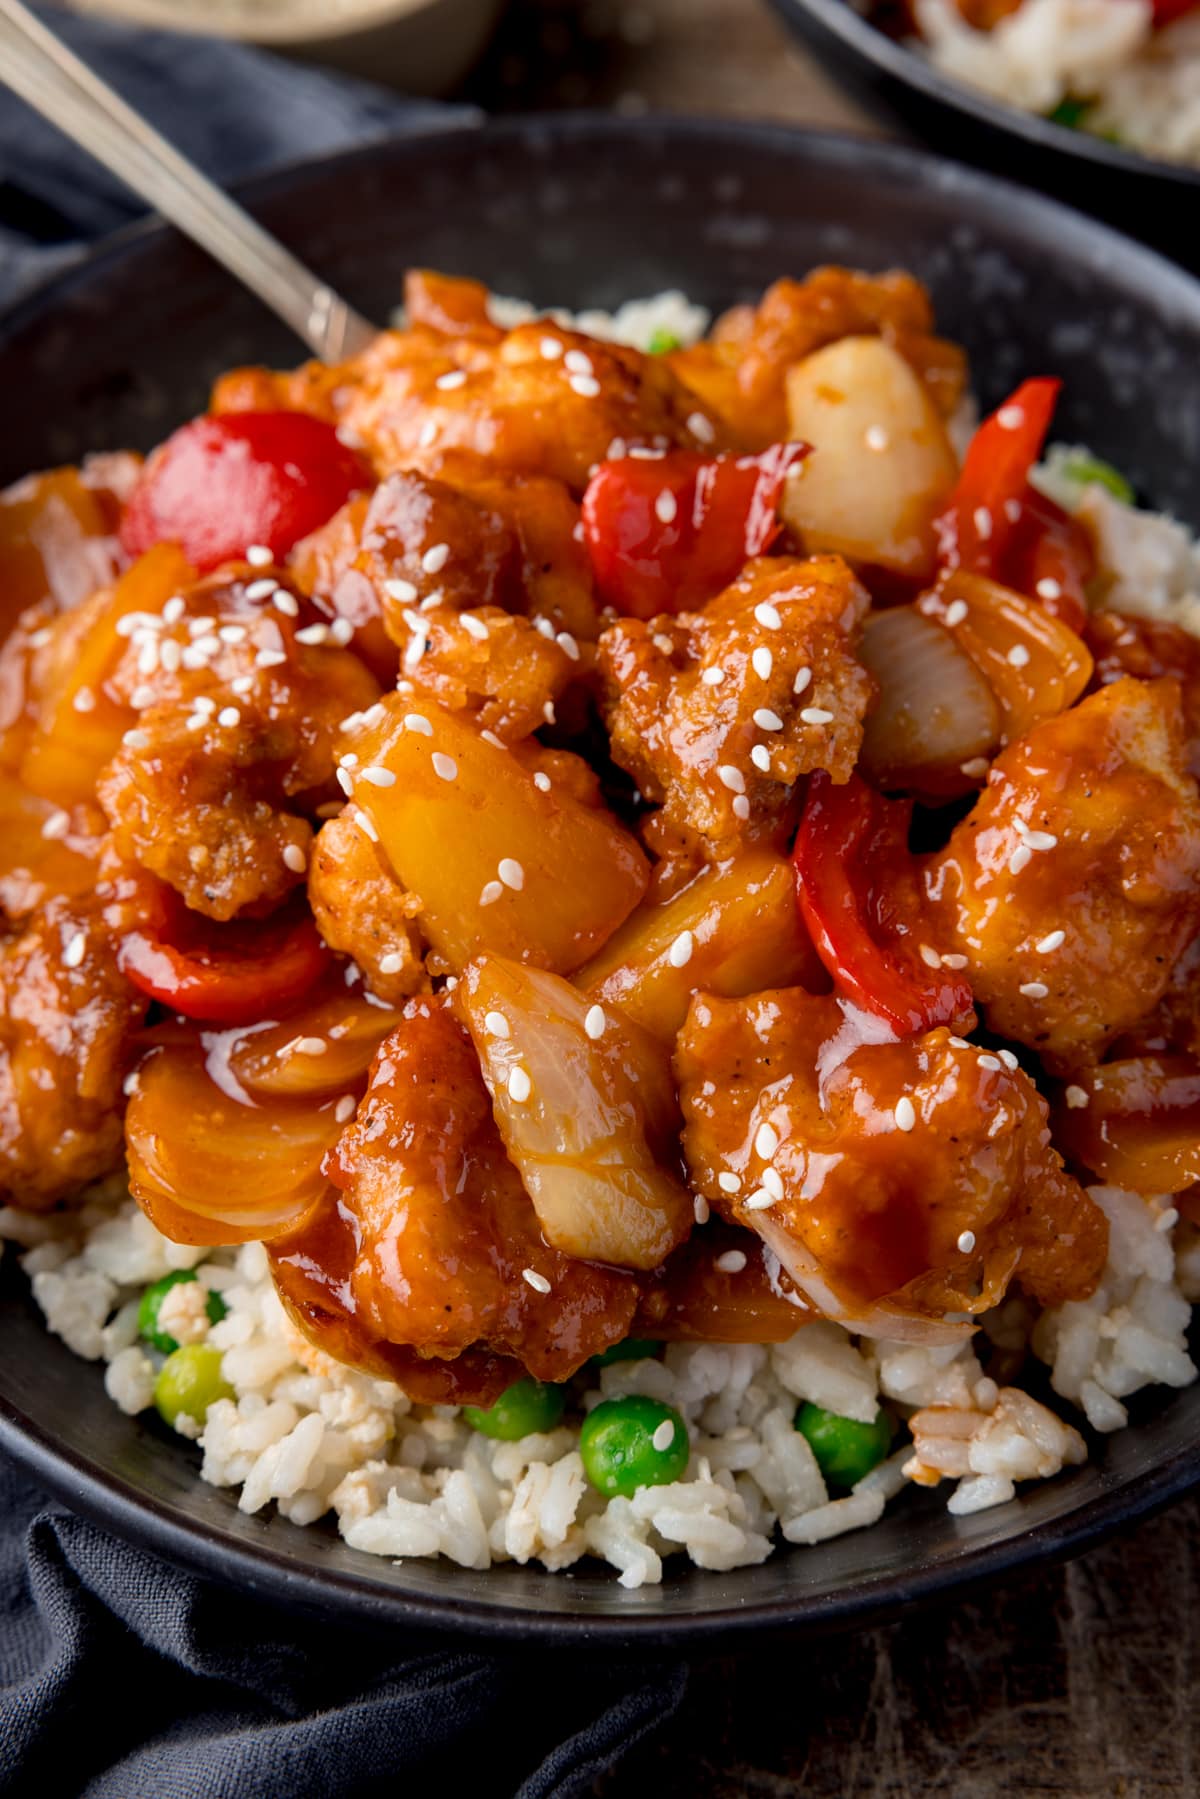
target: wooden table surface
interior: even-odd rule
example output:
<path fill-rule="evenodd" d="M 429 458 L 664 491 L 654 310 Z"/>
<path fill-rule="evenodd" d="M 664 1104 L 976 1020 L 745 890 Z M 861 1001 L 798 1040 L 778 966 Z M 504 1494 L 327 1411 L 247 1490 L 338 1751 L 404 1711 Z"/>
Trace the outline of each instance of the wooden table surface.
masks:
<path fill-rule="evenodd" d="M 682 1710 L 651 1743 L 637 1748 L 595 1788 L 601 1799 L 779 1799 L 798 1794 L 827 1799 L 1190 1799 L 1200 1793 L 1200 1583 L 1200 1501 L 1189 1502 L 1070 1565 L 983 1592 L 973 1602 L 921 1612 L 891 1627 L 756 1656 L 696 1661 Z M 494 110 L 593 105 L 755 117 L 878 133 L 882 128 L 836 88 L 760 0 L 516 0 L 496 45 L 471 85 L 472 95 Z"/>

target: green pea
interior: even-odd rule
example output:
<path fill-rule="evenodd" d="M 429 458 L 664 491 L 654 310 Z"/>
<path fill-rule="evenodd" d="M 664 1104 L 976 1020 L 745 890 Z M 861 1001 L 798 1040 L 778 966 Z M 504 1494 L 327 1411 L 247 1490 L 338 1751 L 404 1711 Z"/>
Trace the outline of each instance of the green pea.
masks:
<path fill-rule="evenodd" d="M 143 1294 L 138 1308 L 138 1327 L 140 1335 L 154 1348 L 169 1355 L 179 1348 L 177 1340 L 159 1327 L 158 1318 L 163 1299 L 172 1288 L 180 1284 L 194 1282 L 198 1278 L 194 1270 L 180 1269 L 170 1273 L 148 1287 Z M 205 1309 L 210 1324 L 219 1322 L 227 1313 L 227 1305 L 215 1290 L 208 1290 Z"/>
<path fill-rule="evenodd" d="M 871 1423 L 858 1422 L 806 1402 L 797 1409 L 794 1426 L 808 1441 L 823 1475 L 831 1485 L 850 1488 L 886 1457 L 890 1446 L 892 1431 L 891 1421 L 881 1408 Z"/>
<path fill-rule="evenodd" d="M 1075 450 L 1062 457 L 1061 472 L 1074 483 L 1099 485 L 1125 504 L 1132 505 L 1136 501 L 1133 488 L 1123 475 L 1109 463 L 1082 450 Z"/>
<path fill-rule="evenodd" d="M 1068 98 L 1058 103 L 1046 116 L 1049 121 L 1073 129 L 1080 128 L 1088 109 L 1088 103 Z"/>
<path fill-rule="evenodd" d="M 605 1497 L 632 1496 L 639 1488 L 672 1482 L 684 1474 L 691 1450 L 684 1420 L 675 1409 L 643 1395 L 632 1395 L 602 1402 L 585 1418 L 580 1435 L 580 1451 L 589 1481 Z"/>
<path fill-rule="evenodd" d="M 526 1377 L 513 1384 L 488 1408 L 464 1407 L 464 1416 L 472 1428 L 493 1439 L 516 1441 L 533 1433 L 549 1431 L 561 1420 L 565 1405 L 563 1388 Z"/>
<path fill-rule="evenodd" d="M 586 1365 L 589 1370 L 597 1370 L 615 1363 L 656 1357 L 661 1346 L 658 1340 L 639 1339 L 630 1337 L 611 1345 L 605 1350 L 590 1358 Z"/>
<path fill-rule="evenodd" d="M 657 328 L 651 335 L 648 341 L 648 353 L 652 355 L 661 355 L 680 349 L 682 340 L 676 334 L 664 328 Z"/>
<path fill-rule="evenodd" d="M 155 1383 L 154 1402 L 165 1423 L 174 1424 L 180 1415 L 186 1414 L 203 1425 L 210 1406 L 217 1400 L 235 1398 L 234 1390 L 222 1373 L 222 1353 L 210 1344 L 196 1343 L 180 1347 L 170 1354 L 160 1370 Z"/>

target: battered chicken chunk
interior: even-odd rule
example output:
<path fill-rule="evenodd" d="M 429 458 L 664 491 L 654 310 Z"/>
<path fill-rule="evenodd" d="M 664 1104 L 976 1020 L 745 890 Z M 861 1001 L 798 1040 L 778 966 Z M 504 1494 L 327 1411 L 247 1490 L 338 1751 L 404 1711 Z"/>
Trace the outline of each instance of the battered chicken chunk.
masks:
<path fill-rule="evenodd" d="M 1106 1259 L 1106 1221 L 1051 1149 L 1047 1106 L 1020 1067 L 940 1030 L 900 1042 L 843 1003 L 792 988 L 732 1001 L 698 995 L 678 1040 L 676 1067 L 685 1119 L 684 1150 L 693 1183 L 715 1209 L 760 1233 L 804 1294 L 832 1315 L 885 1336 L 903 1334 L 902 1317 L 980 1311 L 997 1302 L 1014 1276 L 1045 1305 L 1091 1293 Z"/>
<path fill-rule="evenodd" d="M 863 718 L 875 688 L 872 679 L 854 658 L 853 644 L 869 603 L 866 593 L 839 557 L 763 558 L 749 564 L 740 579 L 697 613 L 643 621 L 624 619 L 601 637 L 600 664 L 613 759 L 631 774 L 645 798 L 660 805 L 659 832 L 698 836 L 709 859 L 729 858 L 746 844 L 782 840 L 795 819 L 796 781 L 816 768 L 826 768 L 838 782 L 849 778 L 861 743 Z"/>
<path fill-rule="evenodd" d="M 359 1246 L 350 1281 L 358 1316 L 371 1336 L 415 1347 L 429 1357 L 451 1357 L 478 1344 L 516 1357 L 539 1379 L 563 1380 L 590 1356 L 627 1334 L 639 1292 L 633 1276 L 569 1258 L 547 1246 L 517 1172 L 504 1153 L 474 1050 L 443 1002 L 414 998 L 405 1009 L 404 1021 L 380 1046 L 365 1099 L 337 1147 L 331 1173 L 357 1223 Z"/>
<path fill-rule="evenodd" d="M 329 794 L 334 768 L 334 744 L 342 718 L 373 703 L 379 689 L 357 658 L 314 637 L 327 627 L 297 624 L 298 600 L 280 586 L 264 596 L 255 580 L 215 577 L 180 596 L 180 610 L 130 646 L 111 678 L 110 690 L 139 716 L 96 788 L 120 854 L 170 883 L 194 910 L 224 920 L 247 908 L 274 905 L 303 878 L 312 833 L 305 812 Z"/>
<path fill-rule="evenodd" d="M 820 347 L 847 336 L 881 335 L 904 356 L 925 382 L 943 417 L 954 413 L 966 385 L 966 360 L 960 347 L 934 335 L 934 316 L 927 292 L 910 274 L 893 271 L 877 276 L 833 266 L 816 269 L 801 281 L 785 278 L 773 283 L 756 307 L 737 307 L 718 321 L 709 339 L 669 356 L 675 371 L 704 399 L 744 448 L 759 449 L 787 437 L 785 378 L 789 368 Z"/>
<path fill-rule="evenodd" d="M 146 1013 L 146 1000 L 129 987 L 117 968 L 115 945 L 101 899 L 81 896 L 52 898 L 0 952 L 0 1196 L 26 1210 L 45 1210 L 120 1166 L 123 1152 L 122 1083 L 133 1061 L 132 1037 Z"/>
<path fill-rule="evenodd" d="M 1065 1073 L 1095 1063 L 1112 1040 L 1137 1023 L 1162 997 L 1178 958 L 1200 924 L 1200 796 L 1185 767 L 1180 695 L 1175 682 L 1125 679 L 1105 687 L 1069 711 L 1038 726 L 997 758 L 979 802 L 925 869 L 925 888 L 940 947 L 967 956 L 967 977 L 993 1031 L 1037 1049 L 1051 1069 Z"/>
<path fill-rule="evenodd" d="M 308 880 L 308 896 L 315 921 L 326 943 L 347 955 L 363 970 L 373 993 L 394 1005 L 428 986 L 423 960 L 424 943 L 414 918 L 420 902 L 405 892 L 349 809 L 323 825 L 313 841 Z"/>

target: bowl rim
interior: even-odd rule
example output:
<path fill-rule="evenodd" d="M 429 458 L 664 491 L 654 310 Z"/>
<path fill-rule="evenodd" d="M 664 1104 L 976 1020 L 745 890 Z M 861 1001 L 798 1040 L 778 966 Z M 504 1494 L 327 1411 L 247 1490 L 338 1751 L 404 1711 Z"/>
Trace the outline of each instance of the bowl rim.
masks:
<path fill-rule="evenodd" d="M 253 45 L 321 45 L 347 39 L 406 20 L 434 14 L 454 0 L 354 0 L 350 10 L 331 14 L 314 5 L 311 10 L 238 7 L 212 11 L 205 19 L 202 35 Z M 81 15 L 167 31 L 180 36 L 198 35 L 195 22 L 179 9 L 178 0 L 68 0 Z M 497 6 L 501 0 L 475 0 L 478 5 Z"/>
<path fill-rule="evenodd" d="M 847 0 L 769 0 L 774 9 L 793 30 L 803 30 L 807 22 L 881 73 L 972 120 L 1024 140 L 1033 147 L 1126 175 L 1200 189 L 1200 168 L 1132 150 L 1009 104 L 942 72 L 929 60 L 883 32 Z"/>
<path fill-rule="evenodd" d="M 215 1525 L 188 1516 L 56 1439 L 0 1391 L 0 1446 L 51 1492 L 104 1527 L 193 1571 L 303 1610 L 351 1612 L 366 1620 L 472 1633 L 517 1644 L 623 1645 L 646 1650 L 801 1630 L 816 1634 L 885 1621 L 913 1604 L 955 1598 L 983 1582 L 1078 1554 L 1160 1510 L 1200 1484 L 1200 1442 L 1186 1444 L 1134 1476 L 1102 1478 L 1102 1490 L 1069 1510 L 993 1543 L 962 1544 L 952 1559 L 867 1575 L 858 1585 L 825 1593 L 786 1593 L 718 1611 L 705 1610 L 702 1597 L 678 1612 L 539 1612 L 506 1602 L 397 1590 L 375 1579 L 365 1556 L 362 1573 L 316 1564 L 303 1568 L 270 1541 L 269 1523 L 253 1546 L 230 1541 Z M 788 151 L 810 163 L 906 189 L 917 183 L 972 203 L 974 221 L 985 233 L 991 220 L 1011 225 L 1016 205 L 1024 234 L 1053 243 L 1058 257 L 1082 254 L 1096 268 L 1120 269 L 1120 279 L 1200 338 L 1200 278 L 1104 224 L 1004 178 L 950 161 L 924 150 L 847 133 L 804 130 L 782 124 L 650 114 L 633 118 L 594 112 L 563 112 L 489 120 L 470 114 L 391 135 L 321 158 L 301 159 L 237 185 L 233 191 L 254 210 L 316 169 L 347 168 L 391 151 L 426 158 L 461 142 L 463 131 L 476 132 L 482 147 L 512 139 L 543 148 L 560 141 L 601 145 L 615 138 L 641 140 L 650 152 L 701 141 Z M 0 343 L 37 322 L 116 260 L 176 233 L 153 215 L 106 237 L 0 312 Z"/>

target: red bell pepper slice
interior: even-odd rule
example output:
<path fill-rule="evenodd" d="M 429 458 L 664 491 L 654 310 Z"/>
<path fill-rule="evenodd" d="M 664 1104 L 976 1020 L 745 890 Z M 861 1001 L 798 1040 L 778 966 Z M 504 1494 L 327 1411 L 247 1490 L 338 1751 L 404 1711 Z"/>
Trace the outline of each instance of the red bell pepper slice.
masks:
<path fill-rule="evenodd" d="M 804 813 L 794 849 L 799 905 L 816 950 L 838 989 L 864 1009 L 884 1019 L 900 1035 L 916 1034 L 940 1025 L 961 1025 L 972 1015 L 973 1001 L 969 983 L 948 971 L 928 969 L 897 933 L 896 882 L 912 867 L 906 841 L 912 803 L 886 800 L 855 775 L 845 784 L 835 785 L 824 770 L 812 775 Z"/>
<path fill-rule="evenodd" d="M 192 1020 L 230 1025 L 257 1022 L 289 1010 L 307 994 L 328 966 L 328 952 L 308 911 L 289 906 L 265 920 L 238 920 L 217 924 L 177 906 L 164 911 L 160 920 L 129 933 L 122 939 L 117 960 L 127 980 L 145 994 Z"/>
<path fill-rule="evenodd" d="M 198 418 L 180 428 L 150 457 L 136 485 L 120 526 L 121 546 L 134 558 L 161 541 L 178 543 L 193 566 L 204 573 L 227 561 L 243 559 L 250 545 L 266 545 L 279 561 L 296 542 L 328 521 L 352 494 L 373 484 L 369 472 L 328 423 L 295 411 L 232 413 Z"/>
<path fill-rule="evenodd" d="M 589 483 L 582 504 L 583 528 L 599 599 L 624 615 L 645 619 L 700 607 L 735 579 L 747 561 L 767 551 L 782 529 L 777 510 L 786 477 L 809 453 L 809 445 L 783 442 L 757 455 L 704 457 L 691 451 L 673 451 L 656 457 L 628 457 L 601 463 Z"/>
<path fill-rule="evenodd" d="M 1153 24 L 1155 29 L 1161 29 L 1194 10 L 1200 4 L 1200 0 L 1153 0 Z"/>

